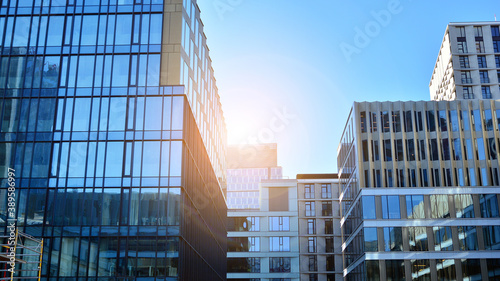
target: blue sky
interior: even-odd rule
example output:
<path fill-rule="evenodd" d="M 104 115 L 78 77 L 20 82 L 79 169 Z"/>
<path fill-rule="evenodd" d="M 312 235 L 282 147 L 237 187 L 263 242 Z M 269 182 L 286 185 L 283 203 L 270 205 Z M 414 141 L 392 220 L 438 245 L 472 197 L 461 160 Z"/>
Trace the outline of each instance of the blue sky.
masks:
<path fill-rule="evenodd" d="M 429 82 L 447 24 L 451 22 L 474 21 L 493 21 L 496 12 L 500 17 L 500 1 L 416 1 L 406 0 L 372 1 L 368 0 L 356 1 L 316 0 L 307 1 L 287 0 L 197 0 L 199 5 L 228 129 L 228 140 L 229 144 L 269 142 L 278 142 L 278 163 L 283 167 L 284 175 L 294 179 L 297 173 L 331 173 L 337 171 L 336 152 L 353 101 L 366 101 L 429 100 Z"/>

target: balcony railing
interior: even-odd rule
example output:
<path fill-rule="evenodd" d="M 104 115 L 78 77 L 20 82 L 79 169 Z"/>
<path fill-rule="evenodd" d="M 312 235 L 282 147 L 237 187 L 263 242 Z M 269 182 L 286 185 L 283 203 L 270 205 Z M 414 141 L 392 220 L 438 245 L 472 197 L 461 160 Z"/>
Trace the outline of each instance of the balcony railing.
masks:
<path fill-rule="evenodd" d="M 474 99 L 474 94 L 472 93 L 463 93 L 463 99 Z"/>
<path fill-rule="evenodd" d="M 484 77 L 480 79 L 481 83 L 490 83 L 490 81 L 488 77 Z"/>
<path fill-rule="evenodd" d="M 472 78 L 463 78 L 461 79 L 462 83 L 463 84 L 471 84 L 472 82 Z"/>

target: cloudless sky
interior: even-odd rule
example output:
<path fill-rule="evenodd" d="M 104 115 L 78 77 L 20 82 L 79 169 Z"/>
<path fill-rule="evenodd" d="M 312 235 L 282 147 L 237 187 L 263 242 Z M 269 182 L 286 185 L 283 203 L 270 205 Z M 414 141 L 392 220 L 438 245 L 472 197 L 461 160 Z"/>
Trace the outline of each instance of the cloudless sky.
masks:
<path fill-rule="evenodd" d="M 382 1 L 364 0 L 354 1 L 320 0 L 299 1 L 295 0 L 198 0 L 227 126 L 229 144 L 272 142 L 278 142 L 278 164 L 283 167 L 284 175 L 294 179 L 297 173 L 337 173 L 337 148 L 349 113 L 354 101 L 386 101 L 429 100 L 429 83 L 446 27 L 449 22 L 494 21 L 495 12 L 500 16 L 500 1 L 464 1 L 396 0 Z"/>

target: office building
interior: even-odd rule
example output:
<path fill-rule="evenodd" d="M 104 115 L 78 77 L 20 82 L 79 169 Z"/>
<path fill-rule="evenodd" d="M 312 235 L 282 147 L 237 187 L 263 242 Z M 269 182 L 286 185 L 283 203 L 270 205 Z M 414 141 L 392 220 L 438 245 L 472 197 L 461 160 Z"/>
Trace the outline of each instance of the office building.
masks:
<path fill-rule="evenodd" d="M 500 102 L 492 100 L 457 100 L 453 101 L 387 102 L 370 102 L 354 103 L 346 124 L 338 150 L 338 175 L 340 182 L 341 224 L 343 241 L 344 277 L 348 280 L 498 280 L 500 276 L 500 265 L 498 258 L 500 253 L 499 178 Z"/>
<path fill-rule="evenodd" d="M 500 23 L 496 22 L 480 22 L 450 23 L 446 30 L 432 76 L 429 87 L 431 100 L 437 100 L 488 99 L 500 99 L 500 33 L 499 29 Z"/>
<path fill-rule="evenodd" d="M 0 111 L 1 117 L 0 146 L 0 170 L 2 186 L 7 186 L 7 169 L 15 169 L 17 221 L 20 231 L 45 240 L 41 279 L 48 280 L 81 278 L 85 279 L 170 280 L 226 280 L 226 205 L 222 190 L 225 183 L 225 126 L 205 37 L 196 0 L 109 0 L 29 1 L 2 1 L 0 9 L 1 50 L 0 67 Z M 0 232 L 6 232 L 7 191 L 0 188 Z"/>
<path fill-rule="evenodd" d="M 297 202 L 297 180 L 282 179 L 280 180 L 263 180 L 260 184 L 260 209 L 229 209 L 228 214 L 228 227 L 227 280 L 240 281 L 300 281 L 299 266 L 299 232 Z"/>
<path fill-rule="evenodd" d="M 297 179 L 298 201 L 299 236 L 300 248 L 300 270 L 301 280 L 318 281 L 336 281 L 343 280 L 342 271 L 342 244 L 340 228 L 340 208 L 338 192 L 339 188 L 337 174 L 298 174 Z"/>
<path fill-rule="evenodd" d="M 260 197 L 259 184 L 261 180 L 278 179 L 282 179 L 282 168 L 277 165 L 277 147 L 276 143 L 271 143 L 267 144 L 241 145 L 229 145 L 227 151 L 227 201 L 228 209 L 260 209 L 259 203 Z"/>

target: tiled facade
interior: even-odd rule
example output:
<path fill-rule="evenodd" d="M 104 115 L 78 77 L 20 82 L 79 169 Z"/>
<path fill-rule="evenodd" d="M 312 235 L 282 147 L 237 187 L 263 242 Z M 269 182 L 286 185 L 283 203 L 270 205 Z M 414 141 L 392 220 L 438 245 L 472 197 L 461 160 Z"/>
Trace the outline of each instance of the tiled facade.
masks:
<path fill-rule="evenodd" d="M 338 149 L 338 163 L 340 184 L 341 222 L 343 240 L 344 274 L 346 280 L 433 280 L 495 280 L 499 278 L 500 222 L 498 207 L 499 165 L 500 156 L 497 149 L 500 139 L 500 102 L 491 100 L 435 102 L 374 102 L 354 103 Z"/>
<path fill-rule="evenodd" d="M 2 1 L 0 9 L 1 50 L 0 67 L 0 108 L 1 120 L 0 143 L 0 174 L 2 186 L 7 186 L 7 168 L 16 170 L 18 230 L 45 240 L 41 280 L 71 279 L 156 280 L 226 280 L 226 205 L 222 190 L 225 180 L 225 127 L 196 1 L 152 0 L 139 3 L 135 1 L 54 0 L 50 1 Z M 0 232 L 6 232 L 7 191 L 0 188 Z"/>
<path fill-rule="evenodd" d="M 450 23 L 447 27 L 429 86 L 430 92 L 431 100 L 480 99 L 500 99 L 500 33 L 499 29 L 500 25 L 498 22 L 469 22 L 467 23 Z"/>
<path fill-rule="evenodd" d="M 298 198 L 300 257 L 300 266 L 301 280 L 318 281 L 338 281 L 343 280 L 342 253 L 342 243 L 340 227 L 340 208 L 338 192 L 339 188 L 337 174 L 302 174 L 297 176 Z"/>

